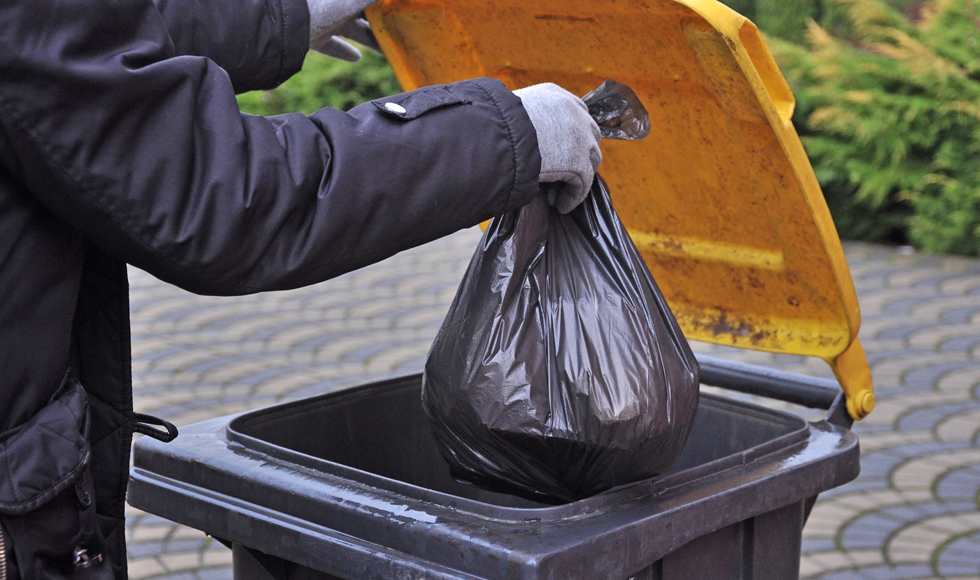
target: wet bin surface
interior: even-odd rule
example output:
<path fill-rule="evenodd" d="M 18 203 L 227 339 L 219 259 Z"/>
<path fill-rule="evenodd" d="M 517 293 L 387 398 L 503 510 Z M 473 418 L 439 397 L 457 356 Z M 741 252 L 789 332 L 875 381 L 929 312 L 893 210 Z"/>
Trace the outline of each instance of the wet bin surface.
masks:
<path fill-rule="evenodd" d="M 166 444 L 144 437 L 136 445 L 128 499 L 134 506 L 203 531 L 234 545 L 236 578 L 323 578 L 327 574 L 350 580 L 382 578 L 591 579 L 797 578 L 806 500 L 855 478 L 859 472 L 858 443 L 851 431 L 823 422 L 809 423 L 794 415 L 703 393 L 695 424 L 679 463 L 668 474 L 563 505 L 546 505 L 504 494 L 493 493 L 453 481 L 432 437 L 420 403 L 421 375 L 413 375 L 187 426 L 176 441 Z"/>

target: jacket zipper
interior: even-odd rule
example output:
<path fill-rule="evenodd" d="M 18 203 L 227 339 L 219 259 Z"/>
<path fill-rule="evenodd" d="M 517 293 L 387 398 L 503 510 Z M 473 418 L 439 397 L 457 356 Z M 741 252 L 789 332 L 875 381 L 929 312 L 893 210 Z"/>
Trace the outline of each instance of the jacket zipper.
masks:
<path fill-rule="evenodd" d="M 7 542 L 5 532 L 2 525 L 0 525 L 0 580 L 7 580 L 8 575 L 7 572 Z"/>

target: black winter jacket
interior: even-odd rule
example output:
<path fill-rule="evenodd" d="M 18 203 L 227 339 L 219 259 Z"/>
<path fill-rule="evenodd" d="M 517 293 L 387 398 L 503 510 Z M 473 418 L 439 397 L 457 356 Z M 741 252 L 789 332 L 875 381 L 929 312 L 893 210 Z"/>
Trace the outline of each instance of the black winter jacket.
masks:
<path fill-rule="evenodd" d="M 126 262 L 193 292 L 228 295 L 297 287 L 328 279 L 525 204 L 536 192 L 540 161 L 535 133 L 519 100 L 498 81 L 483 79 L 423 89 L 357 107 L 348 112 L 325 109 L 309 116 L 294 114 L 265 118 L 240 114 L 234 92 L 276 86 L 300 68 L 309 39 L 306 0 L 30 0 L 0 0 L 0 563 L 23 578 L 126 578 L 123 506 L 133 425 Z M 386 101 L 401 103 L 405 113 L 394 113 L 383 108 Z"/>

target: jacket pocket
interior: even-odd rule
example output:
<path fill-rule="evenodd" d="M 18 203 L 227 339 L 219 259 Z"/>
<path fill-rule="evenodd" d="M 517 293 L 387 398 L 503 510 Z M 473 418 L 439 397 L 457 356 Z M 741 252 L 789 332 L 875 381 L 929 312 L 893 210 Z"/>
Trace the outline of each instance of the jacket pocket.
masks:
<path fill-rule="evenodd" d="M 0 479 L 0 515 L 19 515 L 33 511 L 72 485 L 87 466 L 90 458 L 90 450 L 86 437 L 88 425 L 86 395 L 78 381 L 67 380 L 52 400 L 24 425 L 0 435 L 0 467 L 4 476 Z"/>
<path fill-rule="evenodd" d="M 471 104 L 471 101 L 460 98 L 447 87 L 433 86 L 403 94 L 371 101 L 381 112 L 390 117 L 403 120 L 409 120 L 414 119 L 434 109 L 449 106 Z"/>
<path fill-rule="evenodd" d="M 21 580 L 76 579 L 112 578 L 110 567 L 101 563 L 104 541 L 97 521 L 93 483 L 89 470 L 90 448 L 87 439 L 89 419 L 85 391 L 77 381 L 67 380 L 48 404 L 25 424 L 0 436 L 0 524 L 6 535 L 7 570 L 16 570 Z"/>

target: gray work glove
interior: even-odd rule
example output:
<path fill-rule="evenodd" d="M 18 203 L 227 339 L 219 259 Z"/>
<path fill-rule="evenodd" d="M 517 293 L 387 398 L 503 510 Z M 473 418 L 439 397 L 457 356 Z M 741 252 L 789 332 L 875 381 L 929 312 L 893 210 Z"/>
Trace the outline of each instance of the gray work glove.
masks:
<path fill-rule="evenodd" d="M 539 181 L 549 203 L 561 213 L 568 213 L 583 201 L 591 188 L 594 175 L 601 161 L 599 127 L 589 114 L 587 107 L 580 98 L 552 83 L 545 83 L 513 91 L 521 100 L 535 129 L 542 161 Z"/>
<path fill-rule="evenodd" d="M 360 51 L 353 45 L 339 37 L 343 36 L 379 52 L 381 51 L 367 21 L 357 16 L 378 0 L 307 0 L 310 14 L 310 49 L 335 58 L 357 63 L 361 57 Z"/>

